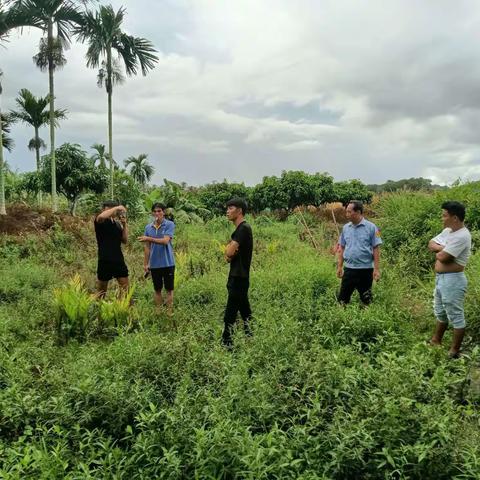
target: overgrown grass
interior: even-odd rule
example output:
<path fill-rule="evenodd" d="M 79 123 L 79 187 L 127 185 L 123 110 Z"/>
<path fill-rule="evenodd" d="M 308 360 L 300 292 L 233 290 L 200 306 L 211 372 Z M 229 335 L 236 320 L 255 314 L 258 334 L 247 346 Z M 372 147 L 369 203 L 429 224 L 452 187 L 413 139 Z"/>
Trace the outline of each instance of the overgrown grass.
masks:
<path fill-rule="evenodd" d="M 91 292 L 94 286 L 95 254 L 93 232 L 84 231 L 85 248 L 79 249 L 70 232 L 55 231 L 23 255 L 22 250 L 32 239 L 4 239 L 1 247 L 0 313 L 0 477 L 7 479 L 154 479 L 375 479 L 396 478 L 423 479 L 480 478 L 479 395 L 468 385 L 480 357 L 472 341 L 467 358 L 449 363 L 444 349 L 429 349 L 423 342 L 433 323 L 429 277 L 390 257 L 385 260 L 383 280 L 375 287 L 375 304 L 363 310 L 356 300 L 345 309 L 337 305 L 334 260 L 329 254 L 330 227 L 308 220 L 322 251 L 316 251 L 295 218 L 281 224 L 262 217 L 252 221 L 255 237 L 251 300 L 255 316 L 253 338 L 245 338 L 239 328 L 232 353 L 220 346 L 227 268 L 222 259 L 222 245 L 230 238 L 231 226 L 223 219 L 215 219 L 204 226 L 178 226 L 175 242 L 177 257 L 176 326 L 153 309 L 151 283 L 142 280 L 142 246 L 133 242 L 125 251 L 135 285 L 136 330 L 107 339 L 93 334 L 61 345 L 56 342 L 54 288 L 64 288 L 75 273 Z M 480 262 L 475 254 L 469 274 L 472 288 L 466 305 L 469 319 L 478 312 L 474 279 Z M 131 226 L 132 238 L 143 230 L 143 222 Z M 403 234 L 393 233 L 385 222 L 385 239 Z M 437 226 L 432 205 L 432 229 Z"/>

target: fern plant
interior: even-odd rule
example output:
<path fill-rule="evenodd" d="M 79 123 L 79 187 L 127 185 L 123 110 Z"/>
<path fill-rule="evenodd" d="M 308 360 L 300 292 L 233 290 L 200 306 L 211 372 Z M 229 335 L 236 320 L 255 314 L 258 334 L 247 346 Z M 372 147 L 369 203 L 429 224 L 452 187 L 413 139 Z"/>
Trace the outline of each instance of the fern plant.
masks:
<path fill-rule="evenodd" d="M 118 333 L 127 333 L 132 329 L 135 323 L 135 312 L 131 307 L 132 299 L 135 289 L 135 285 L 132 285 L 126 293 L 119 297 L 101 301 L 99 309 L 99 316 L 102 326 L 108 329 L 112 329 Z"/>
<path fill-rule="evenodd" d="M 77 273 L 68 283 L 65 288 L 59 288 L 54 290 L 54 303 L 56 310 L 56 329 L 59 340 L 66 342 L 73 337 L 77 337 L 80 339 L 85 339 L 91 318 L 90 312 L 94 303 L 94 297 L 88 293 L 85 289 L 84 283 Z"/>

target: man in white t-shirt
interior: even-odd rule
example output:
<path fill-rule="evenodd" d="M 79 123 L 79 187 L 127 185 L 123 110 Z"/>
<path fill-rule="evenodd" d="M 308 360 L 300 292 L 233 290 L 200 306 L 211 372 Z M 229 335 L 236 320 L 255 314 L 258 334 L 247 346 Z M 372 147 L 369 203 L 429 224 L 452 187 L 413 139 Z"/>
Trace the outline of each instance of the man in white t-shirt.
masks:
<path fill-rule="evenodd" d="M 463 204 L 453 201 L 442 203 L 442 218 L 445 229 L 428 243 L 428 248 L 436 254 L 435 270 L 436 274 L 434 296 L 434 311 L 437 322 L 435 331 L 430 341 L 431 345 L 440 345 L 449 323 L 453 325 L 453 339 L 449 354 L 450 358 L 458 358 L 465 331 L 464 301 L 467 285 L 467 279 L 464 272 L 471 250 L 471 236 L 469 230 L 464 226 L 465 208 Z"/>

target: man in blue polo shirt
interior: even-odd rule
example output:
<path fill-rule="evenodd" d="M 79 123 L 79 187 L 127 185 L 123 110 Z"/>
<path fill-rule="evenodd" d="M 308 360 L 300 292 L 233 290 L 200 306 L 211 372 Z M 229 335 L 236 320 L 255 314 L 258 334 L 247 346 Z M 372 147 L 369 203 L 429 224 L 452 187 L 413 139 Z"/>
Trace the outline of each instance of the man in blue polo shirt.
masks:
<path fill-rule="evenodd" d="M 359 293 L 361 302 L 365 305 L 370 304 L 372 299 L 371 291 L 373 280 L 378 281 L 380 277 L 379 263 L 380 259 L 380 251 L 379 247 L 382 243 L 379 231 L 375 224 L 365 219 L 363 215 L 363 204 L 359 201 L 351 201 L 346 210 L 347 217 L 350 221 L 343 228 L 339 241 L 339 254 L 337 270 L 337 276 L 342 279 L 338 300 L 341 303 L 346 304 L 350 302 L 351 296 L 356 289 Z"/>
<path fill-rule="evenodd" d="M 175 263 L 172 242 L 175 230 L 175 225 L 172 221 L 165 219 L 165 205 L 156 202 L 152 207 L 152 211 L 154 216 L 154 221 L 146 226 L 144 234 L 137 239 L 141 242 L 144 242 L 144 265 L 145 275 L 151 274 L 154 287 L 154 299 L 155 303 L 159 308 L 163 305 L 162 290 L 164 286 L 167 293 L 166 302 L 169 314 L 173 313 L 173 301 L 174 281 Z"/>

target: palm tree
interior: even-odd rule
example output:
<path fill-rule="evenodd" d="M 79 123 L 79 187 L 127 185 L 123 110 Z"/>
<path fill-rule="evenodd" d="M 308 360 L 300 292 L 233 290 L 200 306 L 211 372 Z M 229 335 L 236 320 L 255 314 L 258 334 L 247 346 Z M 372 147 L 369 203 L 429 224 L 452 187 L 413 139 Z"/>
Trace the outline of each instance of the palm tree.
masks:
<path fill-rule="evenodd" d="M 70 43 L 70 36 L 73 26 L 80 22 L 81 17 L 75 1 L 71 0 L 17 0 L 13 8 L 13 15 L 16 23 L 25 26 L 40 28 L 47 36 L 40 41 L 40 53 L 34 57 L 34 61 L 41 67 L 48 68 L 49 80 L 49 115 L 51 172 L 52 180 L 52 210 L 57 211 L 56 167 L 55 158 L 55 119 L 54 70 L 65 64 L 62 49 Z"/>
<path fill-rule="evenodd" d="M 5 196 L 5 175 L 7 168 L 7 164 L 3 156 L 3 150 L 4 148 L 10 152 L 13 148 L 14 144 L 12 139 L 8 135 L 10 132 L 11 119 L 5 114 L 0 112 L 0 215 L 6 215 Z M 0 96 L 2 91 L 1 81 L 0 84 Z M 0 75 L 1 77 L 1 70 Z"/>
<path fill-rule="evenodd" d="M 92 157 L 92 158 L 96 164 L 97 160 L 101 168 L 106 168 L 106 160 L 108 157 L 108 153 L 106 153 L 106 148 L 104 144 L 95 143 L 90 147 L 96 152 Z"/>
<path fill-rule="evenodd" d="M 3 74 L 2 70 L 0 70 L 0 215 L 6 215 L 5 198 L 5 170 L 6 164 L 4 161 L 3 152 L 3 148 L 10 150 L 13 146 L 12 140 L 3 133 L 7 131 L 6 117 L 1 112 L 2 85 L 1 78 Z M 6 40 L 10 30 L 18 26 L 11 16 L 10 10 L 6 10 L 2 7 L 9 5 L 10 1 L 4 0 L 4 5 L 0 7 L 0 46 Z"/>
<path fill-rule="evenodd" d="M 3 73 L 0 69 L 0 215 L 6 215 L 5 194 L 5 175 L 6 163 L 4 159 L 3 152 L 4 148 L 11 152 L 13 145 L 13 140 L 7 135 L 10 131 L 10 126 L 11 122 L 10 117 L 1 112 L 1 103 L 2 87 L 1 78 Z"/>
<path fill-rule="evenodd" d="M 10 118 L 14 121 L 20 121 L 33 127 L 34 129 L 34 136 L 30 141 L 28 146 L 30 150 L 35 150 L 36 154 L 36 160 L 37 172 L 40 172 L 40 148 L 46 148 L 46 144 L 39 136 L 39 130 L 42 126 L 50 124 L 50 114 L 47 108 L 50 101 L 49 95 L 42 97 L 36 97 L 27 89 L 21 89 L 16 100 L 18 111 L 11 111 Z M 66 110 L 54 110 L 54 117 L 55 127 L 58 127 L 58 120 L 66 119 Z M 39 192 L 38 200 L 41 204 L 41 192 Z"/>
<path fill-rule="evenodd" d="M 122 6 L 116 13 L 111 5 L 107 6 L 101 5 L 97 12 L 87 11 L 83 14 L 82 25 L 76 30 L 79 40 L 88 44 L 88 49 L 86 54 L 87 66 L 93 68 L 100 68 L 98 79 L 100 86 L 104 84 L 107 92 L 108 100 L 108 139 L 110 170 L 110 194 L 112 199 L 114 194 L 113 135 L 112 103 L 113 85 L 121 81 L 120 69 L 113 56 L 114 50 L 118 55 L 118 60 L 123 62 L 127 76 L 137 75 L 139 68 L 144 76 L 153 68 L 158 60 L 152 43 L 146 39 L 129 35 L 122 31 L 125 10 Z"/>
<path fill-rule="evenodd" d="M 4 145 L 3 126 L 3 122 L 1 108 L 0 104 L 0 215 L 6 215 L 5 198 L 5 179 L 4 164 L 3 151 Z M 0 70 L 0 101 L 1 103 L 2 86 L 1 81 L 1 77 L 2 73 Z"/>
<path fill-rule="evenodd" d="M 147 162 L 148 155 L 143 153 L 136 157 L 132 156 L 125 160 L 124 163 L 126 167 L 130 166 L 130 174 L 139 184 L 144 185 L 150 180 L 154 172 L 154 167 Z"/>

